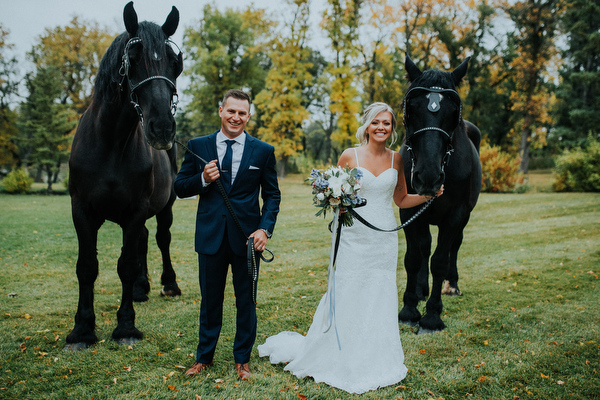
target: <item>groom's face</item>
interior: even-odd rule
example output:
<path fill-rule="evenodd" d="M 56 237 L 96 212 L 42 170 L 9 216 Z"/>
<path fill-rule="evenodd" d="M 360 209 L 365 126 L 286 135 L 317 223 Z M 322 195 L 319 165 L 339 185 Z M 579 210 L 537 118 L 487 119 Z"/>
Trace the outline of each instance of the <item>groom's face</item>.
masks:
<path fill-rule="evenodd" d="M 222 121 L 221 130 L 228 138 L 232 139 L 244 132 L 246 125 L 250 118 L 250 105 L 248 101 L 231 97 L 228 97 L 224 105 L 219 108 L 219 115 Z"/>

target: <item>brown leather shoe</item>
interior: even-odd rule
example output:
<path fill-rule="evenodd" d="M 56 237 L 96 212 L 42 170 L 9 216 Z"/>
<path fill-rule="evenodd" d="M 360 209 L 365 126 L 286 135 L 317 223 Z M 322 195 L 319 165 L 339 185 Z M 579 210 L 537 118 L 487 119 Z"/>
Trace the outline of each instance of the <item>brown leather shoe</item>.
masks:
<path fill-rule="evenodd" d="M 212 362 L 207 364 L 205 363 L 195 362 L 185 373 L 186 375 L 191 377 L 210 366 L 213 365 Z"/>
<path fill-rule="evenodd" d="M 248 380 L 251 374 L 248 363 L 236 363 L 235 366 L 236 372 L 237 370 L 238 378 L 241 380 Z"/>

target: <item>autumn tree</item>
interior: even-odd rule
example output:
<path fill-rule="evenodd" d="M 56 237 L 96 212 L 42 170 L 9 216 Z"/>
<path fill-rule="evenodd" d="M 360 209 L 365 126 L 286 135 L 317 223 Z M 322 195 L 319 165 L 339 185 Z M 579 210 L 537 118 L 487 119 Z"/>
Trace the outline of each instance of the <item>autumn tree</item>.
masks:
<path fill-rule="evenodd" d="M 263 116 L 263 126 L 258 129 L 258 136 L 275 146 L 275 154 L 278 160 L 278 174 L 283 177 L 286 172 L 286 165 L 291 157 L 297 156 L 302 149 L 303 123 L 308 119 L 309 114 L 306 108 L 309 102 L 305 95 L 306 88 L 312 86 L 312 76 L 310 72 L 312 65 L 309 60 L 311 51 L 306 45 L 309 23 L 309 0 L 295 0 L 288 3 L 295 6 L 292 21 L 284 25 L 288 34 L 284 36 L 278 36 L 274 39 L 270 56 L 272 64 L 266 79 L 265 88 L 256 96 L 255 105 L 260 111 Z"/>
<path fill-rule="evenodd" d="M 350 146 L 354 141 L 354 135 L 358 127 L 358 118 L 361 107 L 359 93 L 357 86 L 353 62 L 357 55 L 357 42 L 361 8 L 365 0 L 328 0 L 328 6 L 323 15 L 321 26 L 325 30 L 332 45 L 334 60 L 327 68 L 326 74 L 330 76 L 331 82 L 328 92 L 329 106 L 329 123 L 325 132 L 330 158 L 337 160 L 340 150 Z M 336 143 L 336 147 L 331 146 Z"/>
<path fill-rule="evenodd" d="M 16 126 L 17 118 L 16 112 L 11 109 L 10 106 L 18 92 L 19 81 L 16 77 L 17 69 L 17 59 L 8 52 L 13 46 L 7 42 L 9 33 L 0 26 L 0 165 L 11 166 L 18 162 L 18 156 L 15 138 L 18 134 L 18 130 Z"/>
<path fill-rule="evenodd" d="M 52 190 L 52 185 L 56 180 L 62 164 L 68 160 L 70 138 L 69 135 L 75 127 L 76 123 L 73 118 L 74 111 L 67 105 L 61 103 L 62 87 L 61 72 L 52 66 L 47 68 L 41 67 L 37 68 L 35 74 L 29 74 L 26 78 L 29 95 L 22 108 L 22 122 L 21 134 L 19 138 L 19 148 L 23 152 L 21 156 L 29 164 L 38 168 L 38 172 L 46 174 L 49 192 Z"/>
<path fill-rule="evenodd" d="M 566 34 L 567 46 L 563 53 L 564 64 L 561 70 L 562 81 L 557 92 L 558 101 L 557 116 L 557 125 L 553 135 L 563 148 L 582 146 L 589 133 L 596 135 L 600 133 L 600 71 L 600 5 L 598 1 L 588 0 L 573 0 L 569 4 L 562 19 L 561 30 Z"/>
<path fill-rule="evenodd" d="M 539 146 L 545 144 L 547 130 L 552 121 L 549 112 L 552 105 L 553 95 L 549 91 L 546 82 L 548 68 L 557 51 L 554 43 L 559 21 L 559 17 L 563 10 L 564 5 L 562 0 L 526 0 L 514 2 L 506 2 L 503 7 L 515 25 L 515 31 L 509 35 L 509 42 L 515 43 L 516 56 L 511 63 L 511 72 L 516 83 L 515 91 L 511 93 L 512 109 L 517 119 L 513 123 L 513 132 L 515 139 L 520 136 L 519 145 L 519 154 L 521 158 L 520 171 L 524 173 L 528 172 L 530 149 L 532 143 Z"/>
<path fill-rule="evenodd" d="M 101 59 L 116 35 L 110 33 L 105 29 L 100 28 L 97 23 L 88 21 L 80 21 L 79 17 L 74 17 L 69 25 L 57 27 L 53 29 L 46 28 L 43 34 L 39 36 L 38 42 L 28 54 L 37 68 L 47 69 L 52 68 L 58 71 L 61 84 L 61 90 L 58 97 L 61 104 L 72 104 L 73 108 L 77 114 L 83 113 L 90 103 L 93 87 Z"/>
<path fill-rule="evenodd" d="M 219 128 L 220 124 L 217 109 L 226 91 L 235 88 L 244 90 L 254 97 L 264 88 L 267 74 L 271 66 L 266 50 L 274 24 L 267 16 L 264 9 L 256 9 L 249 7 L 242 11 L 237 11 L 230 8 L 223 12 L 219 11 L 214 5 L 206 5 L 203 10 L 203 16 L 198 25 L 186 28 L 183 46 L 187 54 L 187 63 L 184 73 L 190 77 L 190 86 L 185 92 L 192 97 L 186 114 L 191 126 L 201 135 L 206 135 Z M 254 113 L 248 129 L 260 122 L 260 114 Z"/>

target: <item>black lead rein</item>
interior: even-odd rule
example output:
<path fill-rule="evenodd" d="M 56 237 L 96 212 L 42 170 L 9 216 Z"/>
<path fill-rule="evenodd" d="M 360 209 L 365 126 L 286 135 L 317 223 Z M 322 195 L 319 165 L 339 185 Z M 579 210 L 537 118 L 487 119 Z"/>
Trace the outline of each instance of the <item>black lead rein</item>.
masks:
<path fill-rule="evenodd" d="M 365 225 L 370 228 L 377 231 L 384 232 L 394 232 L 404 228 L 414 221 L 418 217 L 428 208 L 435 198 L 436 197 L 432 197 L 431 199 L 426 202 L 422 208 L 417 211 L 409 220 L 393 229 L 382 229 L 377 227 L 373 225 L 367 221 L 361 216 L 351 207 L 347 208 L 347 210 L 352 216 Z"/>
<path fill-rule="evenodd" d="M 237 216 L 234 211 L 223 185 L 220 177 L 214 182 L 216 182 L 218 189 L 225 202 L 226 206 L 231 214 L 236 225 L 242 234 L 248 241 L 247 251 L 248 273 L 253 284 L 252 287 L 253 291 L 252 296 L 254 304 L 256 304 L 256 298 L 258 275 L 258 269 L 256 263 L 255 255 L 254 240 L 246 235 Z M 260 253 L 260 257 L 264 262 L 269 263 L 274 260 L 274 253 L 266 247 L 263 252 Z M 173 141 L 205 164 L 209 163 L 191 150 L 177 139 Z M 264 251 L 268 252 L 272 256 L 269 258 L 264 258 Z"/>

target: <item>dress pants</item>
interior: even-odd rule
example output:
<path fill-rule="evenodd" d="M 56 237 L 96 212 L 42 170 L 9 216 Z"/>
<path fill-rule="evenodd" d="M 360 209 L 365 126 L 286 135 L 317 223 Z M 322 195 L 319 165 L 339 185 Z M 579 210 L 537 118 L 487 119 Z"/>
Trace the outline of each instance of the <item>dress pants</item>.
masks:
<path fill-rule="evenodd" d="M 237 309 L 236 322 L 236 331 L 233 348 L 233 352 L 235 363 L 249 363 L 250 356 L 256 337 L 257 325 L 256 306 L 252 300 L 252 284 L 248 273 L 247 260 L 246 256 L 237 256 L 231 251 L 226 232 L 220 248 L 216 254 L 212 255 L 198 254 L 199 260 L 199 281 L 202 298 L 201 302 L 199 322 L 199 342 L 197 350 L 196 361 L 207 364 L 212 362 L 222 325 L 224 293 L 229 264 L 232 268 L 233 282 Z M 259 257 L 256 257 L 258 266 Z"/>

